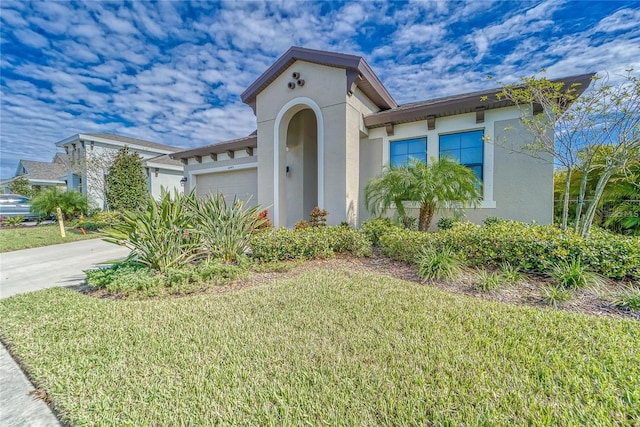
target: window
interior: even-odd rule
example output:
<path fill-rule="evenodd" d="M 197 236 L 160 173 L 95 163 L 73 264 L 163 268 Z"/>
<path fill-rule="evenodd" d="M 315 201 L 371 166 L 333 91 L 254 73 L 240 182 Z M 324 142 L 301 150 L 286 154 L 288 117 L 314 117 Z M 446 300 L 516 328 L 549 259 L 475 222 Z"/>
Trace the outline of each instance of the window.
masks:
<path fill-rule="evenodd" d="M 472 131 L 452 134 L 440 135 L 439 149 L 440 157 L 448 157 L 457 160 L 463 165 L 471 169 L 482 182 L 483 178 L 483 164 L 484 130 Z"/>
<path fill-rule="evenodd" d="M 403 140 L 393 141 L 390 142 L 390 166 L 402 166 L 408 163 L 411 158 L 415 158 L 423 162 L 426 162 L 427 137 L 416 138 Z"/>

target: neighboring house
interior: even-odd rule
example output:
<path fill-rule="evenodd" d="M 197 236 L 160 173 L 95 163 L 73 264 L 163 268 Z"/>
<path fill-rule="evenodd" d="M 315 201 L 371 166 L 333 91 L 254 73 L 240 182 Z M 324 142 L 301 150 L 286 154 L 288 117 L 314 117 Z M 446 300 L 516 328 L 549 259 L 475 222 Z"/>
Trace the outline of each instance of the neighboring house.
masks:
<path fill-rule="evenodd" d="M 468 212 L 467 218 L 477 222 L 489 216 L 498 216 L 528 222 L 551 223 L 553 208 L 553 160 L 541 161 L 519 151 L 519 147 L 532 140 L 532 135 L 524 130 L 519 119 L 521 111 L 507 101 L 496 99 L 497 89 L 400 105 L 393 98 L 363 58 L 357 56 L 292 47 L 256 80 L 240 97 L 256 114 L 257 132 L 247 137 L 175 153 L 170 156 L 183 161 L 187 180 L 186 189 L 195 189 L 197 196 L 220 191 L 230 199 L 235 195 L 266 207 L 275 226 L 290 226 L 307 217 L 316 204 L 329 212 L 328 223 L 335 224 L 346 221 L 355 226 L 370 217 L 364 205 L 363 189 L 368 181 L 380 173 L 386 164 L 399 165 L 414 157 L 424 160 L 445 155 L 454 157 L 473 170 L 482 181 L 483 201 L 479 209 Z M 581 92 L 587 88 L 592 74 L 560 79 L 567 84 L 579 83 Z M 418 84 L 407 75 L 407 85 Z"/>
<path fill-rule="evenodd" d="M 65 150 L 69 166 L 65 171 L 65 178 L 67 189 L 80 191 L 87 196 L 96 207 L 105 208 L 105 178 L 109 168 L 118 151 L 125 146 L 129 147 L 130 151 L 137 153 L 144 159 L 144 165 L 148 180 L 150 193 L 157 198 L 160 194 L 160 188 L 163 187 L 171 191 L 175 189 L 182 191 L 181 179 L 183 175 L 183 168 L 181 162 L 171 159 L 168 155 L 179 150 L 179 148 L 133 138 L 104 133 L 85 133 L 72 136 L 56 143 L 56 146 Z"/>
<path fill-rule="evenodd" d="M 15 178 L 22 177 L 27 179 L 32 188 L 39 190 L 51 187 L 58 187 L 65 188 L 66 184 L 65 180 L 67 167 L 67 160 L 65 154 L 57 153 L 51 162 L 44 162 L 28 160 L 20 160 L 14 177 L 2 182 L 2 188 L 5 193 L 9 192 L 8 186 Z"/>

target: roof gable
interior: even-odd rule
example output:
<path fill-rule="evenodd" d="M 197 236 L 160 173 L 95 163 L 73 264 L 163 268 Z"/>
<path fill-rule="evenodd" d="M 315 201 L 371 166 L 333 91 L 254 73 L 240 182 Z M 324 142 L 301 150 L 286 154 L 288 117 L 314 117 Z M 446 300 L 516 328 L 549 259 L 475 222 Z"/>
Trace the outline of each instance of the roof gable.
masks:
<path fill-rule="evenodd" d="M 347 86 L 345 90 L 348 94 L 352 94 L 357 86 L 382 110 L 398 107 L 397 103 L 362 57 L 331 52 L 310 49 L 293 46 L 284 54 L 241 94 L 242 101 L 250 106 L 255 110 L 256 96 L 297 60 L 333 67 L 345 69 L 347 73 Z"/>

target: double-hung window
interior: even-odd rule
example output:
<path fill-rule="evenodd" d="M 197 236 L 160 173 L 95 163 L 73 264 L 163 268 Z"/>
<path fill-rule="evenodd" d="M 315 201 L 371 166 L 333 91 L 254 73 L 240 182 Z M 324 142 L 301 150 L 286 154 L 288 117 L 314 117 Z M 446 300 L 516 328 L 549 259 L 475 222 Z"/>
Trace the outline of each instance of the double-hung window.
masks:
<path fill-rule="evenodd" d="M 403 166 L 407 164 L 411 158 L 415 158 L 420 161 L 426 162 L 427 137 L 420 137 L 411 139 L 399 140 L 390 142 L 390 165 L 394 167 Z"/>
<path fill-rule="evenodd" d="M 440 158 L 447 157 L 460 161 L 459 163 L 471 169 L 476 175 L 481 182 L 483 180 L 484 140 L 484 130 L 473 131 L 449 134 L 440 135 L 439 148 Z"/>

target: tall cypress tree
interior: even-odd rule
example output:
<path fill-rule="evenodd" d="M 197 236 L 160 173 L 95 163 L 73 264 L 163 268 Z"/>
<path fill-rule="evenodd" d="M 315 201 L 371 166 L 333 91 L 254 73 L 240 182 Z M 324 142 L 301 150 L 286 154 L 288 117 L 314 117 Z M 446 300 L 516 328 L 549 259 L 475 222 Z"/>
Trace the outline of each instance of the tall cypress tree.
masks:
<path fill-rule="evenodd" d="M 106 179 L 106 191 L 107 205 L 110 210 L 124 211 L 126 210 L 133 211 L 141 209 L 146 203 L 149 196 L 147 179 L 144 171 L 143 160 L 139 153 L 130 152 L 128 146 L 124 146 L 117 154 L 112 165 L 109 169 Z"/>

